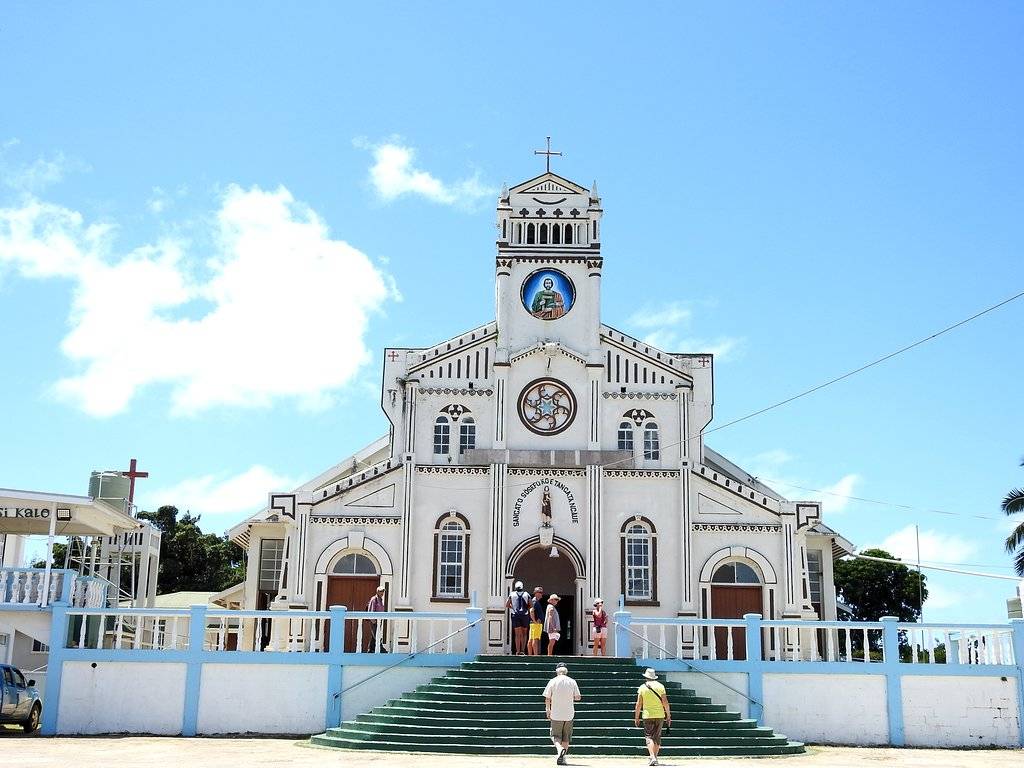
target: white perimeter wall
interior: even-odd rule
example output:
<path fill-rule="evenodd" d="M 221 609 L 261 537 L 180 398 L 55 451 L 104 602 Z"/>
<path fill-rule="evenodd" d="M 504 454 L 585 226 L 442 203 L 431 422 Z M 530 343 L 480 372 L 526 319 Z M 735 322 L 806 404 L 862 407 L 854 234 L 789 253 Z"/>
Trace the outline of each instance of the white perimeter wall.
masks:
<path fill-rule="evenodd" d="M 58 734 L 146 733 L 164 735 L 181 733 L 184 704 L 186 665 L 181 663 L 117 662 L 64 662 L 58 714 Z"/>
<path fill-rule="evenodd" d="M 1017 746 L 1019 737 L 1019 717 L 1016 680 L 1012 677 L 948 677 L 906 676 L 901 679 L 906 746 L 952 747 L 957 746 Z"/>
<path fill-rule="evenodd" d="M 198 711 L 197 730 L 199 734 L 265 733 L 282 734 L 316 734 L 325 731 L 325 716 L 328 667 L 324 665 L 276 664 L 222 664 L 208 663 L 203 666 Z"/>
<path fill-rule="evenodd" d="M 764 723 L 776 731 L 798 741 L 830 744 L 875 745 L 888 743 L 888 721 L 886 701 L 886 681 L 883 675 L 801 674 L 765 674 L 763 678 Z"/>
<path fill-rule="evenodd" d="M 343 694 L 342 701 L 342 721 L 353 720 L 356 716 L 414 689 L 419 685 L 427 683 L 434 678 L 446 675 L 447 667 L 399 667 L 378 675 L 374 678 Z M 345 666 L 343 673 L 343 689 L 368 678 L 385 668 L 377 666 Z"/>
<path fill-rule="evenodd" d="M 748 675 L 744 673 L 709 673 L 709 675 L 691 672 L 667 673 L 666 678 L 671 681 L 679 682 L 683 687 L 695 690 L 696 695 L 710 697 L 713 703 L 726 706 L 729 711 L 738 712 L 745 718 L 749 717 L 749 703 L 745 696 L 748 692 Z"/>

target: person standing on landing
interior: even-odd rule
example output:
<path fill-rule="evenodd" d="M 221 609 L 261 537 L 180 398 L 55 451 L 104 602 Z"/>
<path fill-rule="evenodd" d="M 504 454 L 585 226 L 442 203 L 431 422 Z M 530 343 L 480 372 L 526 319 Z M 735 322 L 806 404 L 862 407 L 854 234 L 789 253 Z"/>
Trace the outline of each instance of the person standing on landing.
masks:
<path fill-rule="evenodd" d="M 582 699 L 577 682 L 568 676 L 568 671 L 565 663 L 559 663 L 556 667 L 556 676 L 547 683 L 543 693 L 545 700 L 546 716 L 550 723 L 550 736 L 557 754 L 556 765 L 566 765 L 565 757 L 569 748 L 575 712 L 573 703 Z"/>
<path fill-rule="evenodd" d="M 548 650 L 547 655 L 552 656 L 557 643 L 560 639 L 561 633 L 560 617 L 557 611 L 557 606 L 561 598 L 556 594 L 552 594 L 548 599 L 548 604 L 546 608 L 543 629 L 548 635 Z"/>
<path fill-rule="evenodd" d="M 528 655 L 540 655 L 541 649 L 541 637 L 543 629 L 543 625 L 545 606 L 543 600 L 543 588 L 540 586 L 535 586 L 530 604 L 529 615 L 530 620 L 527 650 Z"/>
<path fill-rule="evenodd" d="M 525 655 L 527 643 L 527 636 L 529 621 L 530 598 L 524 591 L 524 586 L 520 580 L 514 583 L 514 590 L 508 598 L 506 606 L 510 611 L 511 625 L 513 630 L 514 640 L 513 654 L 518 655 Z"/>
<path fill-rule="evenodd" d="M 643 674 L 645 681 L 639 688 L 634 713 L 634 720 L 637 727 L 642 725 L 649 754 L 649 765 L 654 766 L 659 764 L 657 758 L 661 743 L 662 728 L 671 726 L 671 711 L 665 687 L 657 679 L 657 674 L 653 668 L 647 668 Z"/>
<path fill-rule="evenodd" d="M 606 645 L 608 630 L 609 618 L 603 607 L 603 599 L 597 598 L 594 602 L 592 617 L 594 629 L 593 644 L 593 656 L 606 656 Z"/>

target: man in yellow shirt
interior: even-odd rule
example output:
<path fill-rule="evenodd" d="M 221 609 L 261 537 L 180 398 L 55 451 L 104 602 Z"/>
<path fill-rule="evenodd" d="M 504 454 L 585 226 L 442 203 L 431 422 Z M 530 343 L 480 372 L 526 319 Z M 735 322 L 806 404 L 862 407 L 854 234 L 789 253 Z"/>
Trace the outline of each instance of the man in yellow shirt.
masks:
<path fill-rule="evenodd" d="M 662 729 L 671 725 L 671 711 L 665 687 L 657 679 L 657 674 L 653 668 L 647 668 L 643 674 L 645 681 L 639 688 L 634 713 L 635 725 L 640 728 L 642 720 L 646 743 L 650 757 L 649 765 L 653 766 L 658 765 L 657 755 L 660 749 Z"/>

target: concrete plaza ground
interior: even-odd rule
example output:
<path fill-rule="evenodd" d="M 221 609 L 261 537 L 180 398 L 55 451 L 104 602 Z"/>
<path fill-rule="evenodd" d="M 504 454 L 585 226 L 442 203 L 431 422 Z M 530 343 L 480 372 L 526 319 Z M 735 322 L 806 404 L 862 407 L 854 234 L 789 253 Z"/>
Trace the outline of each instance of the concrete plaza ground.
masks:
<path fill-rule="evenodd" d="M 5 758 L 3 763 L 25 768 L 110 768 L 176 768 L 181 765 L 202 768 L 271 768 L 290 766 L 306 768 L 465 768 L 485 766 L 538 768 L 554 764 L 553 758 L 474 757 L 470 756 L 366 753 L 314 748 L 293 740 L 279 739 L 196 739 L 145 737 L 44 738 L 39 736 L 21 737 L 15 731 L 0 727 L 1 752 Z M 757 759 L 741 758 L 696 759 L 666 758 L 661 764 L 668 766 L 690 766 L 711 765 L 717 768 L 799 768 L 861 768 L 865 765 L 901 768 L 1000 768 L 1024 765 L 1022 750 L 938 750 L 814 747 L 802 756 Z M 609 768 L 638 768 L 646 765 L 646 758 L 575 758 L 570 755 L 569 764 L 580 767 Z"/>

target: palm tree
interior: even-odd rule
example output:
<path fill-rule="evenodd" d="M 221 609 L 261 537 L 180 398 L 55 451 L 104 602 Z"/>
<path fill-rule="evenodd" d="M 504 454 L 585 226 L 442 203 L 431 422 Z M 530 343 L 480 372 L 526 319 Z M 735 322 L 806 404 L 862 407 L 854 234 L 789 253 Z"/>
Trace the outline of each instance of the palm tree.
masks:
<path fill-rule="evenodd" d="M 1006 539 L 1006 551 L 1010 554 L 1015 554 L 1014 565 L 1016 572 L 1019 576 L 1024 576 L 1024 521 L 1021 521 Z M 1012 515 L 1024 512 L 1024 488 L 1013 488 L 1005 497 L 1001 505 L 1002 511 L 1008 515 Z M 1023 460 L 1020 466 L 1024 466 Z"/>

